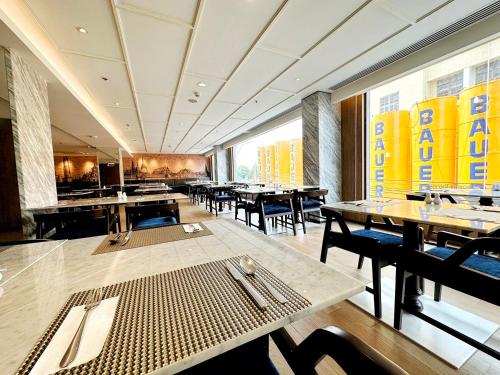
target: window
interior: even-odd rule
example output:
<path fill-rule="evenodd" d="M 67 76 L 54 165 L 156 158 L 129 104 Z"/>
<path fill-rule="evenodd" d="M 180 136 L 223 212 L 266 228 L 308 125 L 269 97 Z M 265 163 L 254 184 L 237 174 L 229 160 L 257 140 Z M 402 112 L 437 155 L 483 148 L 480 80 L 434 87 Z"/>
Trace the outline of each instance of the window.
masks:
<path fill-rule="evenodd" d="M 496 59 L 489 62 L 489 73 L 488 70 L 488 62 L 485 62 L 475 67 L 475 83 L 477 84 L 485 82 L 489 80 L 494 80 L 500 78 L 500 59 Z"/>
<path fill-rule="evenodd" d="M 438 79 L 436 83 L 436 87 L 437 91 L 436 94 L 438 97 L 447 96 L 454 96 L 458 95 L 463 88 L 463 71 L 459 71 L 459 72 L 449 75 L 443 78 Z"/>
<path fill-rule="evenodd" d="M 387 112 L 396 111 L 399 109 L 399 92 L 395 92 L 388 95 L 386 95 L 380 98 L 380 113 L 383 113 Z"/>
<path fill-rule="evenodd" d="M 405 199 L 407 192 L 424 191 L 435 188 L 491 188 L 492 184 L 500 181 L 500 144 L 498 137 L 498 117 L 494 110 L 500 106 L 500 38 L 447 58 L 372 89 L 367 94 L 366 176 L 368 197 Z"/>
<path fill-rule="evenodd" d="M 298 119 L 287 124 L 269 131 L 265 133 L 233 146 L 234 175 L 236 181 L 247 182 L 256 182 L 269 184 L 276 183 L 299 185 L 303 185 L 302 146 L 302 120 Z"/>

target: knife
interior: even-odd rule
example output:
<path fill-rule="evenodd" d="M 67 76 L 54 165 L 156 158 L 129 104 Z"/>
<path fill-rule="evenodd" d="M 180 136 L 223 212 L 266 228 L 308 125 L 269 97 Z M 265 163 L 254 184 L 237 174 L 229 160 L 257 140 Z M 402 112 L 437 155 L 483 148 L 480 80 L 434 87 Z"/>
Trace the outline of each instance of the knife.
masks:
<path fill-rule="evenodd" d="M 267 302 L 261 294 L 251 286 L 241 273 L 228 261 L 226 261 L 225 265 L 231 275 L 243 288 L 257 305 L 261 309 L 263 310 L 267 308 L 268 304 Z"/>
<path fill-rule="evenodd" d="M 131 227 L 124 239 L 122 243 L 121 242 L 121 246 L 122 246 L 126 245 L 129 241 L 131 237 L 132 233 L 132 229 Z"/>
<path fill-rule="evenodd" d="M 287 303 L 288 299 L 284 296 L 275 288 L 265 280 L 261 277 L 259 275 L 255 275 L 255 276 L 265 287 L 273 296 L 277 301 L 283 304 Z"/>

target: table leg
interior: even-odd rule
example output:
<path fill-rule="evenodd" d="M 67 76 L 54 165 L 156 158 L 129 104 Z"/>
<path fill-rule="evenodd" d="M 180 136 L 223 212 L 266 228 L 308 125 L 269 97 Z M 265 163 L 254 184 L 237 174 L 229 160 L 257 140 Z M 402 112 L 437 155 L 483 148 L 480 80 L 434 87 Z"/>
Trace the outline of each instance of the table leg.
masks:
<path fill-rule="evenodd" d="M 421 312 L 424 308 L 422 302 L 418 299 L 423 293 L 419 287 L 418 276 L 412 275 L 406 279 L 404 300 L 403 304 L 405 309 L 409 311 L 416 311 Z M 419 247 L 418 224 L 413 222 L 406 222 L 405 220 L 403 228 L 403 251 L 418 251 Z"/>

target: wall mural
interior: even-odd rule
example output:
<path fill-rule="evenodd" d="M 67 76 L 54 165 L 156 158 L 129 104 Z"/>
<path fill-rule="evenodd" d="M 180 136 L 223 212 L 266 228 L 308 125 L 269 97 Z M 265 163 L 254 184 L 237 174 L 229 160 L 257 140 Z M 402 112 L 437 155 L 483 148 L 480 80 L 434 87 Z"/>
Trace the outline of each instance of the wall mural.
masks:
<path fill-rule="evenodd" d="M 195 178 L 208 177 L 210 172 L 208 157 L 202 155 L 190 154 L 146 154 L 134 154 L 133 157 L 123 157 L 124 180 L 147 179 L 176 179 Z"/>
<path fill-rule="evenodd" d="M 56 184 L 68 184 L 82 182 L 98 183 L 98 171 L 97 156 L 54 156 Z"/>

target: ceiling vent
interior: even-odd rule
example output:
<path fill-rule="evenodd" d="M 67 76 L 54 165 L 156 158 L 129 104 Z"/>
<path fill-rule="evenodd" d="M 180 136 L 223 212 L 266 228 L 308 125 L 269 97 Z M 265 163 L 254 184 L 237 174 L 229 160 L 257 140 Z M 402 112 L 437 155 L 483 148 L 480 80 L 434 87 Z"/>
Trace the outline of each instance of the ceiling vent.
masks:
<path fill-rule="evenodd" d="M 333 86 L 330 90 L 336 90 L 372 73 L 403 58 L 453 34 L 468 27 L 493 15 L 500 11 L 500 1 L 497 1 L 460 20 L 440 30 L 417 42 L 380 61 Z"/>

